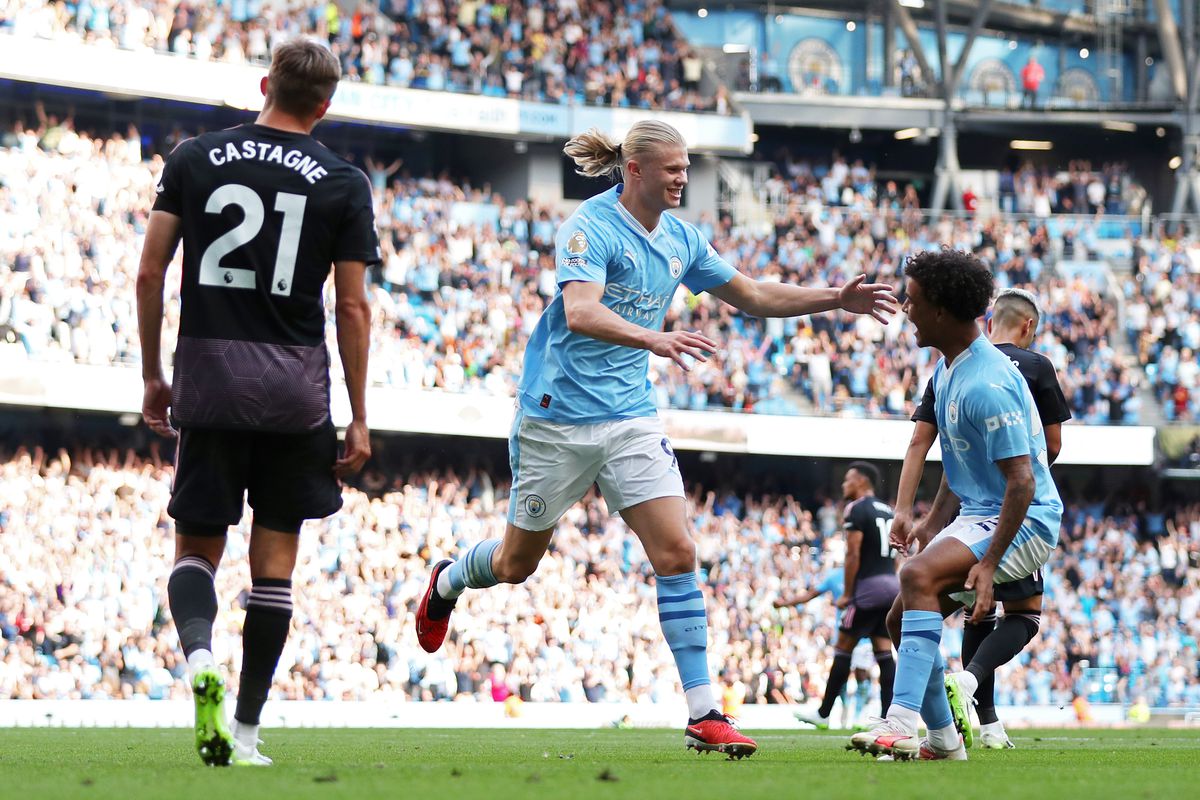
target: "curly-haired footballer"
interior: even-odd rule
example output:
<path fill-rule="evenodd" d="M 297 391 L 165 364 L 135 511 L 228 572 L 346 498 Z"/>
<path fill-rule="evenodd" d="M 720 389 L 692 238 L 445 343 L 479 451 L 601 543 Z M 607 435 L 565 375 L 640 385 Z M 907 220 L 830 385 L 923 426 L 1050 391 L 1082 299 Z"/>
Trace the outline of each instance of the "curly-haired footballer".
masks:
<path fill-rule="evenodd" d="M 1043 427 L 1027 385 L 1014 363 L 984 337 L 977 320 L 986 310 L 994 290 L 994 279 L 987 267 L 970 254 L 944 249 L 917 254 L 907 262 L 905 311 L 916 330 L 917 344 L 938 349 L 943 355 L 933 374 L 936 420 L 942 445 L 944 480 L 922 530 L 939 531 L 900 571 L 902 619 L 893 702 L 878 726 L 852 737 L 848 746 L 863 753 L 886 754 L 899 759 L 967 759 L 967 755 L 944 689 L 944 667 L 939 649 L 944 611 L 955 606 L 948 595 L 963 589 L 975 594 L 973 621 L 978 623 L 992 605 L 993 585 L 1022 580 L 1041 568 L 1056 547 L 1063 507 L 1049 471 Z M 917 730 L 922 717 L 929 732 L 927 739 L 917 740 Z M 960 500 L 960 515 L 950 522 Z"/>

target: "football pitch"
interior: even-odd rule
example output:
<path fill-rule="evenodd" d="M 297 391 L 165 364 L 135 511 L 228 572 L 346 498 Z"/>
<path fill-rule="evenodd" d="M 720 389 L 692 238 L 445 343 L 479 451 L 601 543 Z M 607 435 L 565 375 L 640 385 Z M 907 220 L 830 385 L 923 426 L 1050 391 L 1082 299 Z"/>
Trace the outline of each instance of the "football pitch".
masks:
<path fill-rule="evenodd" d="M 804 732 L 747 732 L 757 738 L 761 749 L 754 757 L 737 761 L 683 751 L 681 730 L 493 730 L 399 729 L 269 730 L 263 750 L 277 761 L 273 768 L 206 768 L 190 749 L 191 731 L 180 729 L 0 729 L 0 798 L 163 798 L 167 800 L 230 800 L 234 798 L 346 798 L 393 797 L 463 800 L 470 798 L 650 798 L 654 800 L 782 798 L 925 800 L 997 800 L 1195 797 L 1200 776 L 1200 731 L 1157 729 L 1126 731 L 1014 731 L 1015 751 L 972 751 L 969 763 L 881 763 L 843 750 L 845 735 Z"/>

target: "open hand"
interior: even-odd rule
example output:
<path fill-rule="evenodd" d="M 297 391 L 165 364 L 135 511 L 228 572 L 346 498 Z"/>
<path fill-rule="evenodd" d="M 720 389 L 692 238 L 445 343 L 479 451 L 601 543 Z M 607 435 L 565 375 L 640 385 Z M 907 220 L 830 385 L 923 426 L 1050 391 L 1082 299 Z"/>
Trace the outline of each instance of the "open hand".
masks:
<path fill-rule="evenodd" d="M 898 303 L 897 299 L 892 293 L 893 287 L 888 284 L 867 284 L 865 274 L 859 274 L 842 287 L 839 293 L 839 301 L 842 309 L 859 314 L 868 314 L 881 323 L 887 325 L 889 316 L 896 313 Z"/>
<path fill-rule="evenodd" d="M 718 347 L 716 342 L 698 332 L 690 331 L 660 332 L 655 339 L 650 350 L 657 355 L 671 359 L 685 371 L 690 371 L 690 365 L 683 355 L 686 354 L 699 361 L 707 361 L 707 356 L 716 352 Z"/>

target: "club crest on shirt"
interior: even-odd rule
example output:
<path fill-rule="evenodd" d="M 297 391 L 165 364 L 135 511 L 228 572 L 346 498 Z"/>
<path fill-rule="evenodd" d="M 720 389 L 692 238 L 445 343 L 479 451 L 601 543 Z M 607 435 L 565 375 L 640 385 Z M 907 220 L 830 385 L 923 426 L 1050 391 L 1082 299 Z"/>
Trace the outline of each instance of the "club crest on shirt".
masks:
<path fill-rule="evenodd" d="M 581 231 L 576 231 L 570 237 L 567 242 L 566 247 L 567 252 L 573 255 L 581 255 L 587 251 L 588 247 L 588 243 L 586 235 Z"/>
<path fill-rule="evenodd" d="M 672 256 L 669 261 L 669 267 L 670 273 L 673 278 L 677 278 L 681 275 L 683 268 L 683 264 L 680 258 L 676 256 Z"/>
<path fill-rule="evenodd" d="M 949 424 L 958 424 L 959 416 L 957 403 L 952 401 L 948 406 L 947 412 Z"/>

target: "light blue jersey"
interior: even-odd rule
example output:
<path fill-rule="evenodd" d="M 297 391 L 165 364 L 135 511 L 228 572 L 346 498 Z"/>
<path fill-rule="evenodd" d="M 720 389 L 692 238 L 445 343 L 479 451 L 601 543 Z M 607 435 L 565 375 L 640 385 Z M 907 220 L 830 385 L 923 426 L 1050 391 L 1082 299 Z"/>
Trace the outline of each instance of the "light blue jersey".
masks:
<path fill-rule="evenodd" d="M 822 594 L 828 593 L 834 602 L 844 594 L 845 584 L 844 567 L 835 567 L 828 571 L 817 586 L 816 591 Z M 835 627 L 840 627 L 843 609 L 837 608 L 835 615 Z"/>
<path fill-rule="evenodd" d="M 947 367 L 944 357 L 937 365 L 932 378 L 935 396 L 935 411 L 943 453 L 943 465 L 950 490 L 960 498 L 962 516 L 998 516 L 1006 490 L 1006 480 L 995 462 L 1023 455 L 1030 455 L 1036 490 L 1025 520 L 1031 531 L 1054 547 L 1058 542 L 1063 506 L 1048 467 L 1044 430 L 1026 382 L 1011 360 L 981 335 Z"/>
<path fill-rule="evenodd" d="M 670 303 L 680 282 L 695 294 L 725 284 L 735 276 L 737 270 L 722 259 L 695 227 L 664 212 L 655 231 L 649 232 L 617 201 L 624 186 L 620 184 L 584 202 L 557 232 L 555 253 L 558 292 L 541 316 L 527 344 L 519 396 L 520 409 L 526 416 L 573 424 L 586 424 L 657 415 L 648 374 L 649 351 L 607 343 L 568 330 L 561 287 L 572 280 L 604 284 L 602 303 L 628 321 L 651 330 L 661 330 Z"/>
<path fill-rule="evenodd" d="M 817 586 L 816 591 L 823 594 L 828 592 L 835 600 L 841 597 L 844 592 L 844 569 L 839 567 L 829 570 Z"/>

